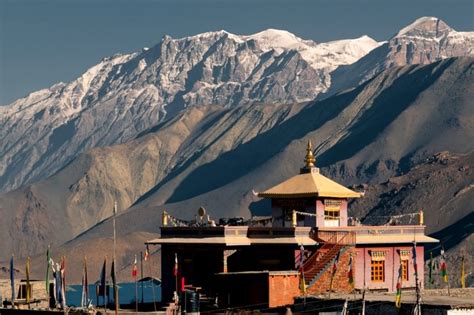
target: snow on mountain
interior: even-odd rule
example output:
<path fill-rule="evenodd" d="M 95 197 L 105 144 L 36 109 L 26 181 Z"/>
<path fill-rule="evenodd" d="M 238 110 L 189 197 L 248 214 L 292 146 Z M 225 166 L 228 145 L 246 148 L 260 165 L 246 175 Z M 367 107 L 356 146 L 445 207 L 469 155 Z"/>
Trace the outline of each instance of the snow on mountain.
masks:
<path fill-rule="evenodd" d="M 379 43 L 368 37 L 322 43 L 302 39 L 286 31 L 270 29 L 251 35 L 237 35 L 224 31 L 209 32 L 177 39 L 166 36 L 155 46 L 133 53 L 105 58 L 71 83 L 59 83 L 49 88 L 32 93 L 1 110 L 0 122 L 0 191 L 6 191 L 51 175 L 80 153 L 91 148 L 121 143 L 135 137 L 188 107 L 217 104 L 229 107 L 259 103 L 267 104 L 304 102 L 312 100 L 323 92 L 336 92 L 364 81 L 386 68 L 404 64 L 427 63 L 452 56 L 473 55 L 473 37 L 471 32 L 456 32 L 437 19 L 423 18 L 405 28 L 387 42 Z"/>
<path fill-rule="evenodd" d="M 338 68 L 331 74 L 332 80 L 331 90 L 327 92 L 328 96 L 339 91 L 356 86 L 368 80 L 385 69 L 396 66 L 401 66 L 409 64 L 429 64 L 447 58 L 474 55 L 474 32 L 458 32 L 452 28 L 443 21 L 435 17 L 421 17 L 402 29 L 390 39 L 368 53 L 357 61 L 351 64 L 344 65 Z"/>
<path fill-rule="evenodd" d="M 2 109 L 0 120 L 0 136 L 3 140 L 0 144 L 0 191 L 12 189 L 52 174 L 81 152 L 93 147 L 120 143 L 129 139 L 189 106 L 216 104 L 235 106 L 257 102 L 270 103 L 288 103 L 310 101 L 330 86 L 329 72 L 339 65 L 354 62 L 379 44 L 369 38 L 350 40 L 321 44 L 299 38 L 289 32 L 270 29 L 251 35 L 235 35 L 224 31 L 210 32 L 177 39 L 165 36 L 159 44 L 132 54 L 118 55 L 104 59 L 71 83 L 59 83 L 49 88 L 34 92 Z"/>

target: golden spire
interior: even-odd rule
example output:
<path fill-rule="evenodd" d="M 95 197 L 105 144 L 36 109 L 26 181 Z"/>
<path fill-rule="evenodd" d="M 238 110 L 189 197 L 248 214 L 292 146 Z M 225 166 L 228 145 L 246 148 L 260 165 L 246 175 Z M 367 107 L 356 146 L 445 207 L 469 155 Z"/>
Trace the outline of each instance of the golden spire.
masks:
<path fill-rule="evenodd" d="M 313 154 L 311 140 L 309 140 L 307 146 L 306 151 L 307 151 L 305 159 L 305 167 L 307 168 L 311 168 L 315 167 L 315 164 L 316 160 Z"/>

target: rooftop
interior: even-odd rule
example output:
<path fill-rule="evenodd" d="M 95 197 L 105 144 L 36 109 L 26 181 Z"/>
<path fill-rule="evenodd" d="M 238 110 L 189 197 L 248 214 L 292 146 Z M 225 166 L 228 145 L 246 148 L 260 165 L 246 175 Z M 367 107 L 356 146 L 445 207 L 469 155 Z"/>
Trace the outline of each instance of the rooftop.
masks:
<path fill-rule="evenodd" d="M 315 158 L 313 154 L 311 142 L 309 141 L 306 149 L 307 153 L 305 159 L 305 167 L 301 168 L 301 173 L 263 192 L 258 193 L 258 196 L 264 198 L 280 198 L 315 197 L 351 198 L 357 198 L 361 197 L 361 193 L 355 192 L 320 174 L 319 169 L 315 167 Z"/>

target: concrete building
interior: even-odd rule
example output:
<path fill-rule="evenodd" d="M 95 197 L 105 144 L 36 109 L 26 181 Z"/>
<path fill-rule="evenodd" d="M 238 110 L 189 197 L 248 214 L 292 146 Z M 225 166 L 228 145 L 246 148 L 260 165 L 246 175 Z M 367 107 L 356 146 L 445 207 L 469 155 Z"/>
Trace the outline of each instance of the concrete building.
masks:
<path fill-rule="evenodd" d="M 309 141 L 304 165 L 299 174 L 263 192 L 258 193 L 258 197 L 271 199 L 271 226 L 217 226 L 213 220 L 206 221 L 204 211 L 200 213 L 202 220 L 182 226 L 168 214 L 164 212 L 160 238 L 148 241 L 148 245 L 161 245 L 162 265 L 162 301 L 172 301 L 175 291 L 179 291 L 182 282 L 199 288 L 204 296 L 217 299 L 219 307 L 246 307 L 259 304 L 260 308 L 281 306 L 290 304 L 297 295 L 330 292 L 348 292 L 365 289 L 395 292 L 400 269 L 403 279 L 401 285 L 404 289 L 415 287 L 413 248 L 416 248 L 416 261 L 419 268 L 418 275 L 419 285 L 423 286 L 423 244 L 438 241 L 425 235 L 422 213 L 417 214 L 417 225 L 387 225 L 381 226 L 349 225 L 348 204 L 350 198 L 362 198 L 363 194 L 349 189 L 322 175 L 315 165 L 315 158 Z M 172 273 L 177 264 L 177 273 Z"/>

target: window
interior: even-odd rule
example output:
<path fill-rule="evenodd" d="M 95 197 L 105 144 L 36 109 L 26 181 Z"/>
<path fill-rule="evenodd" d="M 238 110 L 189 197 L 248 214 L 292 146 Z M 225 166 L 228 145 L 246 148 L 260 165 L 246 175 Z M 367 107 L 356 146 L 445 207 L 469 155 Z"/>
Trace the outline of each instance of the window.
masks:
<path fill-rule="evenodd" d="M 328 220 L 339 220 L 340 214 L 340 212 L 338 211 L 331 211 L 325 210 L 324 213 L 325 219 Z"/>
<path fill-rule="evenodd" d="M 372 260 L 371 263 L 371 281 L 376 282 L 383 282 L 385 281 L 384 276 L 384 266 L 385 261 L 383 260 Z"/>
<path fill-rule="evenodd" d="M 409 280 L 408 273 L 408 260 L 401 260 L 402 275 L 402 279 L 403 281 L 407 281 Z"/>

